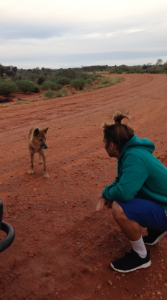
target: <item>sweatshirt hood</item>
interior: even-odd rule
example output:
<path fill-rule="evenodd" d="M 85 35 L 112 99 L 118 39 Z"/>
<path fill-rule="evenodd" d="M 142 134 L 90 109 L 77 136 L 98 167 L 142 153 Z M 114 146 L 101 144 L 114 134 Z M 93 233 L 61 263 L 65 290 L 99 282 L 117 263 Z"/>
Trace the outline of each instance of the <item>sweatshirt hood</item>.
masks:
<path fill-rule="evenodd" d="M 153 152 L 155 149 L 155 145 L 149 140 L 145 138 L 139 139 L 134 133 L 134 136 L 126 143 L 121 152 L 118 158 L 119 161 L 123 156 L 124 156 L 125 152 L 131 148 L 138 148 L 139 150 L 140 146 L 143 150 L 143 148 L 148 151 L 148 152 L 153 153 Z"/>

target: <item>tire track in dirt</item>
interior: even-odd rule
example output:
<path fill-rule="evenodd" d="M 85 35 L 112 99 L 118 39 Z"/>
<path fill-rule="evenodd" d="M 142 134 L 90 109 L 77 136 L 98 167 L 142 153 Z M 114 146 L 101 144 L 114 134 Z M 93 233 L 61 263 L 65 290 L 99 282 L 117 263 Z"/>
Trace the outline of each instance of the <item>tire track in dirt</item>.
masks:
<path fill-rule="evenodd" d="M 118 85 L 106 88 L 105 87 L 105 92 L 107 100 L 103 100 L 103 105 L 101 102 L 101 95 L 100 90 L 92 92 L 89 93 L 87 97 L 89 99 L 87 100 L 89 108 L 84 108 L 82 104 L 84 103 L 80 102 L 82 103 L 79 106 L 77 102 L 72 103 L 76 106 L 74 107 L 74 111 L 60 110 L 59 111 L 59 107 L 62 107 L 63 104 L 62 104 L 58 106 L 58 110 L 56 114 L 55 113 L 45 117 L 45 121 L 46 121 L 51 118 L 61 119 L 62 121 L 67 119 L 65 118 L 68 117 L 68 119 L 78 117 L 100 111 L 103 109 L 107 109 L 111 104 L 118 104 L 118 106 L 120 102 L 126 102 L 129 100 L 133 100 L 136 98 L 142 97 L 146 95 L 162 88 L 165 86 L 166 82 L 164 82 L 164 84 L 159 87 L 153 89 L 151 84 L 149 91 L 142 93 L 140 93 L 140 92 L 136 94 L 136 90 L 135 89 L 135 94 L 129 97 L 126 96 L 126 92 L 125 92 L 121 95 L 120 89 L 121 91 L 124 87 L 124 82 L 120 84 L 117 84 L 120 85 L 119 91 L 117 86 Z M 25 123 L 29 122 L 30 126 L 35 124 L 34 123 L 34 117 L 38 112 L 38 108 L 34 111 L 32 111 L 28 118 L 25 118 Z M 20 122 L 17 121 L 17 125 L 13 124 L 11 129 L 15 129 L 19 128 L 21 121 L 22 123 L 22 118 L 20 118 L 22 114 L 22 111 L 19 116 L 19 114 L 15 115 L 15 117 L 19 118 Z M 76 101 L 85 101 L 85 96 L 84 94 L 82 95 L 77 95 L 74 97 L 78 100 Z M 153 78 L 150 76 L 146 76 L 147 82 L 142 83 L 144 86 L 151 82 L 152 82 Z M 118 99 L 114 100 L 112 98 L 112 94 L 111 94 L 114 90 L 118 91 L 118 96 L 115 97 Z M 36 119 L 37 123 L 43 120 L 44 118 L 43 116 L 39 117 L 39 115 Z M 100 102 L 98 105 L 94 100 L 90 100 L 96 96 L 97 97 L 97 101 L 98 103 L 98 98 L 100 98 Z M 134 85 L 134 80 L 127 83 L 126 83 L 125 87 L 129 86 L 132 82 Z M 72 97 L 67 97 L 66 101 L 70 101 Z M 6 127 L 3 127 L 4 131 L 8 129 L 7 124 Z M 141 90 L 141 87 L 139 83 L 135 88 L 139 86 Z M 77 109 L 81 109 L 81 112 L 77 112 Z M 96 108 L 91 108 L 92 104 Z M 53 110 L 53 108 L 49 109 L 46 110 Z M 3 117 L 2 116 L 1 123 L 3 119 Z M 5 116 L 5 122 L 7 121 Z M 65 105 L 64 103 L 65 107 L 66 109 L 66 103 Z M 44 109 L 46 109 L 45 106 L 44 105 Z M 68 106 L 71 105 L 71 104 L 68 104 Z M 41 114 L 42 116 L 42 112 L 41 110 Z M 56 107 L 55 105 L 54 110 Z M 61 118 L 64 117 L 64 119 Z M 147 85 L 146 88 L 147 90 Z"/>

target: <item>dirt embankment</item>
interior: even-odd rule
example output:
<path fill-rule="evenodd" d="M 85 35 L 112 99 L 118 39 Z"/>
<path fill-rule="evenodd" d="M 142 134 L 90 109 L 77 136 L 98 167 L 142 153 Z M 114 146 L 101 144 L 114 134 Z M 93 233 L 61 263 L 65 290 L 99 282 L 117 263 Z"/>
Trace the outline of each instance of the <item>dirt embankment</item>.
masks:
<path fill-rule="evenodd" d="M 156 147 L 155 154 L 167 167 L 167 84 L 166 75 L 127 74 L 123 76 L 125 80 L 117 85 L 87 93 L 22 105 L 15 105 L 0 109 L 0 139 L 1 143 L 0 152 L 0 196 L 4 204 L 4 215 L 3 219 L 13 225 L 16 235 L 14 243 L 5 251 L 0 254 L 0 299 L 5 300 L 56 299 L 67 300 L 136 299 L 166 299 L 167 287 L 167 238 L 160 241 L 158 245 L 150 247 L 152 264 L 150 268 L 125 275 L 116 273 L 110 269 L 110 262 L 130 250 L 131 246 L 113 220 L 111 212 L 106 210 L 96 214 L 95 209 L 98 198 L 104 186 L 112 181 L 116 174 L 116 161 L 108 157 L 103 147 L 101 123 L 105 120 L 109 120 L 109 115 L 119 109 L 124 109 L 129 111 L 132 117 L 131 124 L 139 137 L 145 137 L 152 140 Z M 46 180 L 43 176 L 42 166 L 38 164 L 38 157 L 35 158 L 35 174 L 30 176 L 28 173 L 30 162 L 27 144 L 28 129 L 35 125 L 48 128 L 47 139 L 48 149 L 46 150 L 47 168 L 50 178 Z"/>

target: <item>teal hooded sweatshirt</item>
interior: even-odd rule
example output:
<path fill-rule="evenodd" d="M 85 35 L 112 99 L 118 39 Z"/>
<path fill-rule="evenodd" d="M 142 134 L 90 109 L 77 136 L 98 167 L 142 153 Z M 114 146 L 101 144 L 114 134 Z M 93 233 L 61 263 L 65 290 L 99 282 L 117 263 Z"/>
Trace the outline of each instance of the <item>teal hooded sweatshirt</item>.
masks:
<path fill-rule="evenodd" d="M 134 198 L 139 198 L 146 199 L 158 202 L 167 212 L 167 168 L 152 154 L 155 148 L 154 144 L 146 138 L 139 139 L 135 134 L 125 145 L 122 150 L 118 158 L 117 163 L 117 176 L 112 184 L 106 186 L 102 193 L 103 197 L 111 201 L 118 200 L 125 202 L 129 201 Z"/>

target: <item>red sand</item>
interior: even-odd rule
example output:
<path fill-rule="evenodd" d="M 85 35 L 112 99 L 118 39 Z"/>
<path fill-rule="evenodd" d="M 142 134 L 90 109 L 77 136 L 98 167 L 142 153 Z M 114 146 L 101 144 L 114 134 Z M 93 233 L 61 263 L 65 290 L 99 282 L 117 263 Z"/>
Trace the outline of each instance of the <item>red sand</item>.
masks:
<path fill-rule="evenodd" d="M 110 262 L 114 259 L 121 257 L 125 252 L 130 250 L 131 246 L 113 220 L 111 211 L 105 210 L 99 213 L 95 212 L 96 204 L 104 186 L 112 182 L 116 174 L 116 160 L 108 157 L 104 149 L 101 125 L 116 110 L 124 109 L 129 111 L 132 117 L 131 124 L 139 138 L 144 137 L 153 141 L 156 147 L 155 156 L 160 156 L 160 160 L 167 166 L 167 75 L 123 74 L 124 82 L 88 93 L 77 94 L 62 98 L 0 108 L 0 160 L 1 164 L 0 173 L 0 197 L 4 204 L 4 213 L 3 220 L 13 225 L 16 234 L 14 242 L 8 249 L 0 254 L 0 299 L 6 300 L 55 299 L 69 300 L 132 299 L 166 299 L 167 287 L 167 242 L 165 238 L 153 247 L 148 247 L 151 251 L 152 264 L 150 268 L 130 273 L 125 275 L 111 271 Z M 38 164 L 38 155 L 35 156 L 35 175 L 28 175 L 30 161 L 27 136 L 30 128 L 35 125 L 48 128 L 47 139 L 48 149 L 46 150 L 47 168 L 50 178 L 46 180 L 43 176 L 43 166 Z"/>

